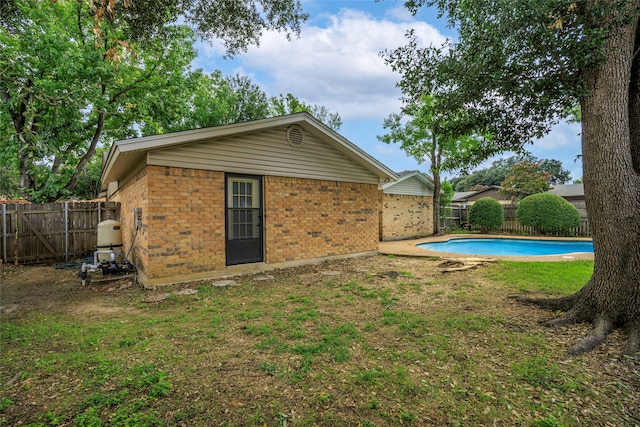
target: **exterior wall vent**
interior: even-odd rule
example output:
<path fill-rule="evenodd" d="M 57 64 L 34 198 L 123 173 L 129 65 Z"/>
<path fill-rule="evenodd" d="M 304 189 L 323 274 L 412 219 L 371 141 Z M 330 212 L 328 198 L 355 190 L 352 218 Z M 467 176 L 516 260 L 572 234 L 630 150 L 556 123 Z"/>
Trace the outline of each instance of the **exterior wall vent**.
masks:
<path fill-rule="evenodd" d="M 287 130 L 287 140 L 292 147 L 298 147 L 304 144 L 304 132 L 302 128 L 297 125 L 291 125 Z"/>

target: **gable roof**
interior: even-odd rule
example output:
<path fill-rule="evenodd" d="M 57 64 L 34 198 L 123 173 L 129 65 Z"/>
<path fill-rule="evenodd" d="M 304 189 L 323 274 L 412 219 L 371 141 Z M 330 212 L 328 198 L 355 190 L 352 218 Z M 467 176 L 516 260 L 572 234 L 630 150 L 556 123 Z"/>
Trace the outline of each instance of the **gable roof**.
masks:
<path fill-rule="evenodd" d="M 385 194 L 396 194 L 419 195 L 433 195 L 434 184 L 425 174 L 416 170 L 414 171 L 404 171 L 396 174 L 400 177 L 397 180 L 385 183 L 380 186 Z"/>
<path fill-rule="evenodd" d="M 463 202 L 469 199 L 482 194 L 483 193 L 491 191 L 491 192 L 502 189 L 502 187 L 493 185 L 480 190 L 463 192 L 456 192 L 453 197 L 452 202 Z"/>
<path fill-rule="evenodd" d="M 470 196 L 476 193 L 476 191 L 469 191 L 465 192 L 454 192 L 454 194 L 452 200 L 453 201 L 463 201 L 467 199 Z"/>
<path fill-rule="evenodd" d="M 241 123 L 190 130 L 118 141 L 114 142 L 103 165 L 101 180 L 104 185 L 122 179 L 147 157 L 149 152 L 203 142 L 210 142 L 214 143 L 225 138 L 236 137 L 246 134 L 267 131 L 275 128 L 296 125 L 300 126 L 303 130 L 319 139 L 362 167 L 379 177 L 380 181 L 388 181 L 397 179 L 397 175 L 391 170 L 345 138 L 340 135 L 306 112 Z"/>

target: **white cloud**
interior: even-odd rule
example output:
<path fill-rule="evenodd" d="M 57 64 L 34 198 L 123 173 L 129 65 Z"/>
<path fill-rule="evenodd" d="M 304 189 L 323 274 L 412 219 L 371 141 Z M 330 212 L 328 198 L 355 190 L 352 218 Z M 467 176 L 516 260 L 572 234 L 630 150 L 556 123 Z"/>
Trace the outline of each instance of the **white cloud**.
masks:
<path fill-rule="evenodd" d="M 376 154 L 383 155 L 391 155 L 398 154 L 398 149 L 391 145 L 376 144 L 375 146 L 375 150 Z"/>
<path fill-rule="evenodd" d="M 195 62 L 195 67 L 203 67 L 207 73 L 220 68 L 226 76 L 238 73 L 248 76 L 270 96 L 290 93 L 307 103 L 325 106 L 332 112 L 338 112 L 344 121 L 341 133 L 366 151 L 381 159 L 394 170 L 415 169 L 427 170 L 428 164 L 419 165 L 395 145 L 380 144 L 375 137 L 386 132 L 382 127 L 383 118 L 400 109 L 400 91 L 395 86 L 399 78 L 378 54 L 407 44 L 405 33 L 412 28 L 420 37 L 422 46 L 433 44 L 439 46 L 445 41 L 445 36 L 434 27 L 423 20 L 418 20 L 395 2 L 352 1 L 346 5 L 360 7 L 368 11 L 344 8 L 335 13 L 315 14 L 311 23 L 303 26 L 300 38 L 288 42 L 282 33 L 264 32 L 259 47 L 250 47 L 248 51 L 231 61 L 222 61 L 224 51 L 220 45 L 198 44 L 200 56 Z M 573 178 L 581 176 L 580 162 L 574 164 L 573 159 L 579 152 L 579 125 L 560 124 L 548 136 L 528 147 L 538 158 L 556 158 L 563 161 L 565 168 L 571 169 Z M 326 10 L 326 1 L 309 2 L 305 5 L 311 10 Z M 425 11 L 422 18 L 436 23 L 436 14 Z M 488 167 L 495 158 L 491 158 L 481 166 Z M 379 17 L 374 17 L 370 10 L 376 10 Z M 385 8 L 385 3 L 393 6 Z"/>
<path fill-rule="evenodd" d="M 351 9 L 342 9 L 335 15 L 325 15 L 326 27 L 308 25 L 303 28 L 300 38 L 288 42 L 282 34 L 275 32 L 265 32 L 258 47 L 250 47 L 248 52 L 235 59 L 241 66 L 237 70 L 247 74 L 271 96 L 289 93 L 310 104 L 323 105 L 333 112 L 338 112 L 344 120 L 363 118 L 382 119 L 400 108 L 400 92 L 395 86 L 399 78 L 378 54 L 385 49 L 390 50 L 406 44 L 405 32 L 412 27 L 421 36 L 424 45 L 442 43 L 445 38 L 432 26 L 424 22 L 408 22 L 410 14 L 399 12 L 400 7 L 386 11 L 394 20 L 378 20 L 368 13 Z M 200 51 L 209 57 L 221 56 L 221 52 L 215 48 L 203 46 Z"/>
<path fill-rule="evenodd" d="M 535 142 L 534 145 L 540 150 L 547 150 L 552 151 L 570 146 L 575 146 L 576 142 L 576 136 L 581 132 L 581 126 L 577 123 L 561 123 L 556 125 L 552 128 L 551 132 Z"/>

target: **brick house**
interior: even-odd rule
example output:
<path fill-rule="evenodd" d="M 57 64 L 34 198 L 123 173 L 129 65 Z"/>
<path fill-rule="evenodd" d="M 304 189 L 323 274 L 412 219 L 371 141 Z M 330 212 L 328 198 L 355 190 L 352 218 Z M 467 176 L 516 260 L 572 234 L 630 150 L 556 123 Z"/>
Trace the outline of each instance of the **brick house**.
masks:
<path fill-rule="evenodd" d="M 398 181 L 391 181 L 380 185 L 381 190 L 380 197 L 380 239 L 384 241 L 389 240 L 397 240 L 421 237 L 433 234 L 433 214 L 434 186 L 431 180 L 425 175 L 418 171 L 411 171 L 400 174 Z"/>
<path fill-rule="evenodd" d="M 393 172 L 306 112 L 256 121 L 145 137 L 115 142 L 105 160 L 102 175 L 103 188 L 107 189 L 107 200 L 120 202 L 124 250 L 137 265 L 141 284 L 146 287 L 283 267 L 327 259 L 377 253 L 379 233 L 379 184 L 398 178 Z"/>

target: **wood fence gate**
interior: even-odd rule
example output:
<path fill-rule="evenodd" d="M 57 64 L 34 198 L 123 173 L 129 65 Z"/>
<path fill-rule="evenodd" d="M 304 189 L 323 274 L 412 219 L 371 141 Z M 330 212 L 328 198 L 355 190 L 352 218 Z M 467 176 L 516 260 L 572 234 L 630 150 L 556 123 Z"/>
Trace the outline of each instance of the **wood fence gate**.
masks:
<path fill-rule="evenodd" d="M 97 224 L 106 219 L 118 220 L 120 216 L 120 204 L 116 202 L 63 202 L 61 203 L 24 204 L 1 204 L 1 226 L 0 252 L 3 263 L 28 264 L 51 262 L 59 262 L 80 259 L 94 252 L 97 244 Z"/>

